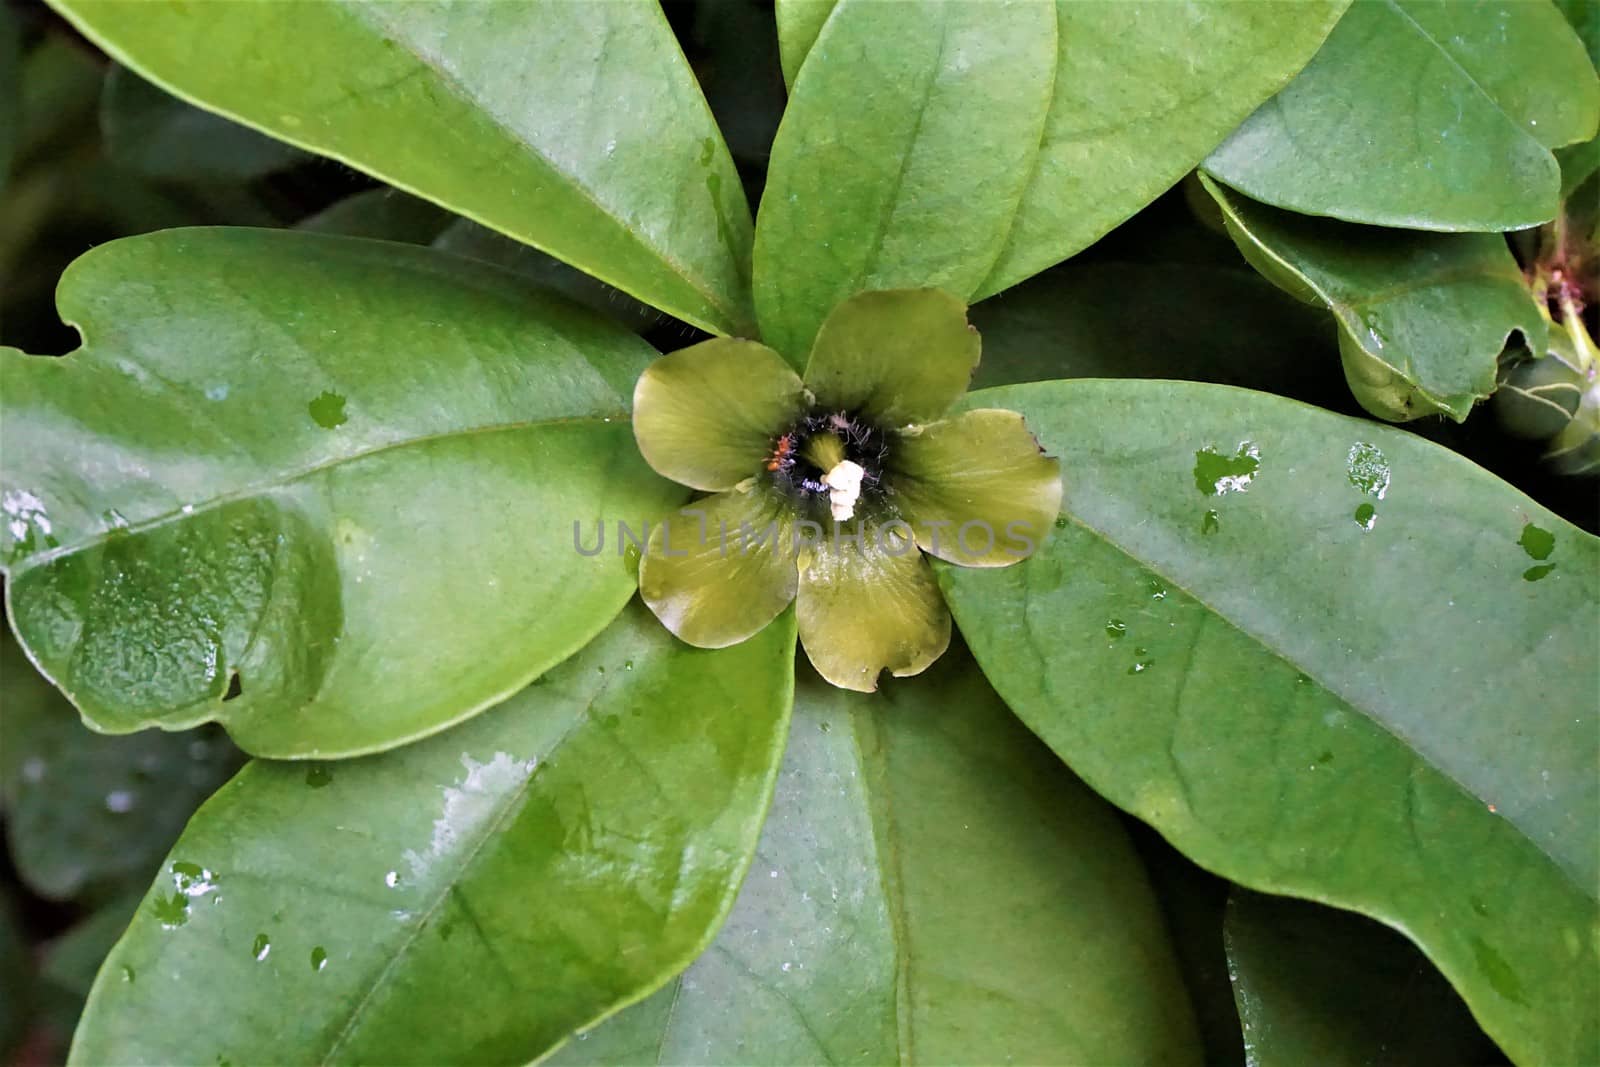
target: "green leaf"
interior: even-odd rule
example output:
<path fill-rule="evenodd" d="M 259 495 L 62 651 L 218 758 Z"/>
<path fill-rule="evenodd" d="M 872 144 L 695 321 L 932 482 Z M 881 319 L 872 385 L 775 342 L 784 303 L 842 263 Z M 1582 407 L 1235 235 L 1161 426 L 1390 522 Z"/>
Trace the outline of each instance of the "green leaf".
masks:
<path fill-rule="evenodd" d="M 843 0 L 829 17 L 794 89 L 775 142 L 758 224 L 755 253 L 756 305 L 764 340 L 799 365 L 824 319 L 845 298 L 859 291 L 936 286 L 963 300 L 977 290 L 999 254 L 1037 152 L 1055 70 L 1055 26 L 1050 7 L 1033 3 L 991 4 L 970 0 L 884 4 L 869 0 Z"/>
<path fill-rule="evenodd" d="M 794 357 L 831 300 L 854 289 L 936 284 L 965 299 L 982 299 L 1084 249 L 1180 179 L 1266 98 L 1286 84 L 1315 53 L 1349 0 L 1272 4 L 1142 5 L 1112 0 L 1061 0 L 1055 6 L 1055 35 L 996 18 L 993 5 L 975 4 L 983 47 L 1013 51 L 991 85 L 961 38 L 949 38 L 935 59 L 904 45 L 882 55 L 864 40 L 924 41 L 957 3 L 864 5 L 898 10 L 864 15 L 846 9 L 830 21 L 834 0 L 782 0 L 777 10 L 785 74 L 791 83 L 827 21 L 821 70 L 798 84 L 774 152 L 771 180 L 758 227 L 757 304 L 769 342 Z M 1032 125 L 1041 91 L 1048 107 L 1042 128 Z M 933 77 L 926 101 L 910 94 Z"/>
<path fill-rule="evenodd" d="M 1282 3 L 1135 4 L 1116 0 L 1058 0 L 1056 5 L 1058 55 L 1049 112 L 1033 168 L 1002 252 L 972 299 L 984 298 L 1084 249 L 1140 209 L 1191 170 L 1255 108 L 1291 80 L 1314 55 L 1345 8 L 1347 0 Z"/>
<path fill-rule="evenodd" d="M 1052 541 L 1026 562 L 994 572 L 938 566 L 947 597 L 974 654 L 1009 705 L 1099 793 L 1148 822 L 1201 866 L 1253 888 L 1296 895 L 1360 911 L 1407 933 L 1459 989 L 1483 1027 L 1516 1059 L 1585 1063 L 1600 1057 L 1600 976 L 1594 939 L 1600 836 L 1593 656 L 1600 643 L 1600 542 L 1460 457 L 1407 433 L 1262 394 L 1192 383 L 1079 381 L 1018 386 L 973 393 L 968 403 L 1021 410 L 1043 442 L 1063 453 L 1069 504 Z M 1533 581 L 1520 537 L 1529 522 L 1553 534 L 1552 569 Z"/>
<path fill-rule="evenodd" d="M 150 730 L 128 737 L 108 737 L 86 730 L 69 704 L 32 668 L 15 641 L 0 640 L 0 662 L 4 675 L 4 716 L 0 718 L 0 794 L 4 798 L 7 847 L 19 875 L 32 891 L 46 898 L 67 899 L 86 891 L 101 894 L 148 880 L 196 807 L 239 767 L 240 754 L 215 727 L 179 734 Z"/>
<path fill-rule="evenodd" d="M 1204 162 L 1207 172 L 1257 200 L 1296 211 L 1371 224 L 1447 231 L 1516 229 L 1548 221 L 1556 212 L 1560 176 L 1549 149 L 1592 137 L 1600 116 L 1600 84 L 1576 36 L 1549 0 L 1468 4 L 1442 0 L 1355 0 L 1316 57 L 1294 82 L 1255 112 Z"/>
<path fill-rule="evenodd" d="M 657 307 L 716 333 L 751 330 L 748 283 L 751 226 L 743 189 L 698 87 L 656 3 L 448 5 L 319 0 L 295 4 L 221 5 L 200 18 L 174 0 L 129 5 L 117 0 L 57 0 L 56 6 L 85 34 L 125 64 L 182 98 L 309 150 L 332 157 L 555 255 Z"/>
<path fill-rule="evenodd" d="M 1345 390 L 1326 316 L 1288 297 L 1248 269 L 1197 267 L 1186 263 L 1067 262 L 973 307 L 968 313 L 982 338 L 982 358 L 972 384 L 981 387 L 1066 377 L 1128 377 L 1189 379 L 1244 386 L 1309 400 L 1325 400 Z"/>
<path fill-rule="evenodd" d="M 1401 936 L 1370 920 L 1307 903 L 1236 890 L 1228 902 L 1225 929 L 1230 974 L 1251 1063 L 1255 1067 L 1357 1067 L 1393 1063 L 1422 1067 L 1452 1067 L 1500 1061 L 1498 1051 L 1476 1025 L 1460 999 L 1432 966 Z"/>
<path fill-rule="evenodd" d="M 1200 1060 L 1190 1010 L 1143 872 L 1113 811 L 1078 782 L 1011 717 L 964 654 L 953 653 L 923 679 L 892 684 L 878 697 L 860 697 L 805 679 L 797 687 L 794 728 L 760 846 L 733 913 L 709 951 L 667 988 L 560 1049 L 549 1064 L 1019 1063 L 1176 1064 Z"/>
<path fill-rule="evenodd" d="M 1201 178 L 1223 211 L 1230 235 L 1249 261 L 1284 290 L 1327 306 L 1338 322 L 1341 357 L 1350 388 L 1366 410 L 1395 422 L 1441 413 L 1463 422 L 1475 403 L 1494 392 L 1498 357 L 1512 331 L 1519 331 L 1536 350 L 1545 343 L 1547 324 L 1502 236 L 1495 234 L 1432 234 L 1361 227 L 1298 215 L 1254 202 Z"/>
<path fill-rule="evenodd" d="M 802 62 L 811 49 L 838 0 L 776 0 L 775 11 L 782 69 L 785 85 L 792 86 Z"/>
<path fill-rule="evenodd" d="M 37 663 L 98 729 L 111 732 L 221 720 L 245 750 L 269 756 L 345 755 L 386 748 L 437 731 L 502 699 L 586 643 L 626 602 L 635 585 L 621 554 L 580 555 L 575 531 L 598 518 L 640 525 L 682 498 L 639 459 L 626 413 L 634 381 L 653 353 L 636 337 L 496 270 L 407 245 L 273 231 L 183 229 L 109 244 L 78 260 L 60 283 L 61 315 L 85 329 L 86 347 L 60 361 L 0 352 L 5 408 L 0 465 L 0 556 L 9 568 L 11 620 Z"/>
<path fill-rule="evenodd" d="M 309 156 L 301 150 L 210 112 L 192 106 L 149 83 L 125 67 L 114 66 L 105 78 L 100 106 L 100 122 L 105 151 L 113 163 L 149 179 L 189 182 L 240 182 L 256 179 L 305 161 Z"/>
<path fill-rule="evenodd" d="M 788 616 L 738 648 L 706 653 L 680 644 L 637 604 L 578 655 L 503 706 L 443 736 L 378 757 L 328 766 L 254 762 L 199 812 L 97 979 L 70 1057 L 75 1063 L 501 1063 L 530 1061 L 571 1032 L 656 989 L 702 950 L 726 914 L 754 848 L 780 760 L 792 696 L 793 623 Z M 192 1025 L 196 991 L 205 991 L 207 1026 Z"/>

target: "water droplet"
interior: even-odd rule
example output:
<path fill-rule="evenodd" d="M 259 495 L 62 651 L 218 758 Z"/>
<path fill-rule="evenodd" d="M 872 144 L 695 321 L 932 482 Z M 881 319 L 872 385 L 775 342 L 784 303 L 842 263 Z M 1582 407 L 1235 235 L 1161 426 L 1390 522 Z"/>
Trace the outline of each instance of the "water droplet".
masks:
<path fill-rule="evenodd" d="M 1353 515 L 1354 521 L 1364 530 L 1370 531 L 1374 527 L 1376 519 L 1376 508 L 1369 502 L 1364 502 L 1355 509 Z"/>
<path fill-rule="evenodd" d="M 1147 583 L 1147 588 L 1152 599 L 1163 600 L 1167 597 L 1168 591 L 1160 581 L 1155 579 L 1150 579 Z"/>
<path fill-rule="evenodd" d="M 1246 441 L 1240 444 L 1234 456 L 1228 457 L 1207 446 L 1195 453 L 1194 479 L 1199 492 L 1209 496 L 1218 496 L 1246 490 L 1258 472 L 1260 464 L 1260 451 L 1252 442 Z"/>
<path fill-rule="evenodd" d="M 1362 492 L 1381 500 L 1385 497 L 1391 478 L 1391 470 L 1381 449 L 1371 443 L 1357 442 L 1350 449 L 1347 455 L 1347 477 L 1350 484 Z"/>
<path fill-rule="evenodd" d="M 627 660 L 624 664 L 624 670 L 628 671 L 632 671 L 634 668 L 634 664 L 632 660 Z"/>
<path fill-rule="evenodd" d="M 1135 647 L 1134 652 L 1137 658 L 1135 662 L 1126 672 L 1130 675 L 1142 673 L 1150 668 L 1153 664 L 1149 657 L 1148 649 L 1141 647 Z"/>
<path fill-rule="evenodd" d="M 310 956 L 310 961 L 311 967 L 314 972 L 319 972 L 325 968 L 328 959 L 328 955 L 325 949 L 321 946 L 317 946 L 312 949 Z"/>
<path fill-rule="evenodd" d="M 126 984 L 132 984 L 136 979 L 136 972 L 131 966 L 123 966 L 121 969 L 121 979 Z"/>
<path fill-rule="evenodd" d="M 792 962 L 786 961 L 781 964 L 781 970 L 784 972 L 789 972 L 792 967 Z"/>
<path fill-rule="evenodd" d="M 136 794 L 129 790 L 115 790 L 105 795 L 104 802 L 107 811 L 112 813 L 121 814 L 131 811 L 135 804 Z"/>
<path fill-rule="evenodd" d="M 215 402 L 219 402 L 225 400 L 229 393 L 229 388 L 227 384 L 216 384 L 205 388 L 205 394 L 207 398 Z"/>
<path fill-rule="evenodd" d="M 1059 529 L 1065 529 L 1069 524 L 1068 519 L 1064 516 L 1058 516 L 1055 520 L 1055 527 Z"/>
<path fill-rule="evenodd" d="M 1219 528 L 1220 523 L 1218 510 L 1211 509 L 1205 512 L 1201 524 L 1201 530 L 1202 534 L 1210 534 L 1216 532 Z"/>
<path fill-rule="evenodd" d="M 1552 563 L 1547 563 L 1534 566 L 1529 568 L 1523 572 L 1522 576 L 1525 581 L 1532 582 L 1538 581 L 1546 577 L 1556 568 L 1556 564 Z"/>
<path fill-rule="evenodd" d="M 331 783 L 332 777 L 331 772 L 324 764 L 314 764 L 307 765 L 305 778 L 306 784 L 313 788 L 322 788 Z"/>
<path fill-rule="evenodd" d="M 1106 624 L 1105 628 L 1107 635 L 1114 640 L 1119 639 L 1125 635 L 1127 628 L 1125 623 L 1119 619 L 1111 619 Z"/>
<path fill-rule="evenodd" d="M 340 394 L 330 391 L 324 391 L 308 403 L 308 410 L 311 417 L 318 425 L 326 429 L 333 429 L 347 422 L 348 418 L 346 411 L 346 398 Z"/>
<path fill-rule="evenodd" d="M 254 959 L 259 962 L 266 959 L 270 951 L 271 945 L 267 934 L 259 933 L 254 940 L 251 950 Z"/>
<path fill-rule="evenodd" d="M 384 880 L 385 885 L 390 888 L 396 888 L 399 881 L 397 871 L 392 870 L 386 873 Z"/>
<path fill-rule="evenodd" d="M 703 139 L 701 143 L 701 150 L 699 158 L 700 165 L 704 166 L 708 166 L 712 163 L 715 152 L 715 142 L 714 138 L 708 136 Z"/>
<path fill-rule="evenodd" d="M 1542 561 L 1548 559 L 1552 553 L 1555 545 L 1555 539 L 1552 533 L 1529 522 L 1523 528 L 1518 543 L 1530 558 Z"/>
<path fill-rule="evenodd" d="M 831 724 L 825 721 L 820 724 L 819 728 L 821 732 L 826 733 L 831 731 Z"/>

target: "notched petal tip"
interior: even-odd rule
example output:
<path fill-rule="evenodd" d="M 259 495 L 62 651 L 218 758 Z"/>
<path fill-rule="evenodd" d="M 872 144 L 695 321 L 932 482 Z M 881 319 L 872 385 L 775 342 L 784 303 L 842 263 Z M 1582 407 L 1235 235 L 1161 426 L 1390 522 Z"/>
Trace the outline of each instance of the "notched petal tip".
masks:
<path fill-rule="evenodd" d="M 882 528 L 864 524 L 862 544 L 848 538 L 827 537 L 804 559 L 796 605 L 800 639 L 813 668 L 832 685 L 861 692 L 875 692 L 883 670 L 901 678 L 921 673 L 944 653 L 950 644 L 952 623 L 931 568 L 910 539 L 882 533 Z"/>

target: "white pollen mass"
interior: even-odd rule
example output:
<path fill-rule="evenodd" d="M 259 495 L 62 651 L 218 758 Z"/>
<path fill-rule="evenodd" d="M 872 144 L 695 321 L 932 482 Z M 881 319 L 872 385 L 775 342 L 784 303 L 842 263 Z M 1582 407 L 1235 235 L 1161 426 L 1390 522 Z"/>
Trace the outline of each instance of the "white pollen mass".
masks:
<path fill-rule="evenodd" d="M 852 519 L 855 506 L 859 498 L 861 485 L 865 472 L 859 464 L 849 460 L 843 460 L 824 475 L 822 481 L 829 489 L 831 517 L 838 523 Z"/>

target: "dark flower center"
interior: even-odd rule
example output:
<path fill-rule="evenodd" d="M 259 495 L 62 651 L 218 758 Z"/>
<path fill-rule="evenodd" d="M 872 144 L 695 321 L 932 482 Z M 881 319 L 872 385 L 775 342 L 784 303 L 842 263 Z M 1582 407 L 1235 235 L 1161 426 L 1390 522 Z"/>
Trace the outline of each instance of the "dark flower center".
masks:
<path fill-rule="evenodd" d="M 829 488 L 822 479 L 840 460 L 848 460 L 862 467 L 861 495 L 864 502 L 877 503 L 889 492 L 881 479 L 891 452 L 890 438 L 881 429 L 852 412 L 813 411 L 804 416 L 786 431 L 774 438 L 764 466 L 773 484 L 808 511 L 819 511 L 824 520 L 828 514 Z"/>

